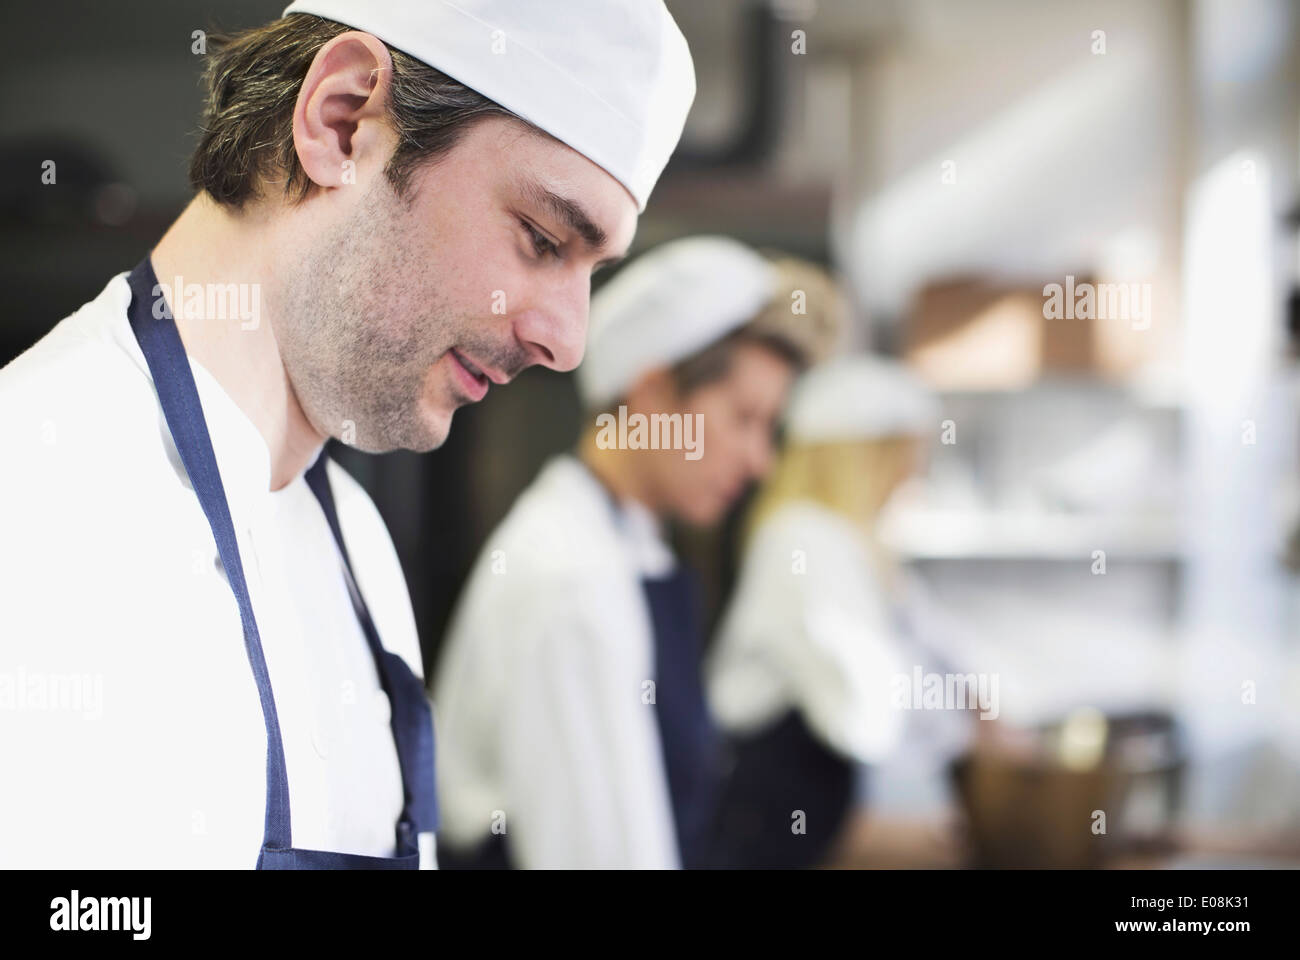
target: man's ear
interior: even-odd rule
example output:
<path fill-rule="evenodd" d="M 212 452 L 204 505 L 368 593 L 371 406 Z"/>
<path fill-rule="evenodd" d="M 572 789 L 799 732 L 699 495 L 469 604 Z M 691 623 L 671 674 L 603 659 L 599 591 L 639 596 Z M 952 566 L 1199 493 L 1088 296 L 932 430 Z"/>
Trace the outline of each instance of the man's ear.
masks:
<path fill-rule="evenodd" d="M 392 75 L 391 55 L 382 41 L 366 32 L 348 31 L 330 40 L 318 52 L 305 77 L 295 105 L 292 128 L 296 153 L 308 179 L 325 188 L 352 185 L 384 168 L 396 140 L 386 120 L 386 106 Z"/>

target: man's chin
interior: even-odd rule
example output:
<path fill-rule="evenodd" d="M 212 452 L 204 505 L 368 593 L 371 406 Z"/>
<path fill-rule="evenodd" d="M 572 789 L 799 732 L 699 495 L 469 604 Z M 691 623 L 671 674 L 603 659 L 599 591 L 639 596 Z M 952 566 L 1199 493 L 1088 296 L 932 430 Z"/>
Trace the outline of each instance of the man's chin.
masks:
<path fill-rule="evenodd" d="M 400 435 L 380 436 L 370 432 L 361 432 L 352 443 L 345 437 L 338 438 L 346 445 L 370 454 L 382 454 L 403 450 L 418 453 L 426 453 L 439 448 L 445 443 L 449 434 L 454 411 L 435 410 L 425 411 L 417 423 L 407 425 Z"/>
<path fill-rule="evenodd" d="M 417 453 L 425 453 L 440 448 L 446 441 L 450 432 L 455 408 L 447 409 L 434 408 L 421 418 L 421 437 L 412 438 L 412 442 L 402 447 Z"/>

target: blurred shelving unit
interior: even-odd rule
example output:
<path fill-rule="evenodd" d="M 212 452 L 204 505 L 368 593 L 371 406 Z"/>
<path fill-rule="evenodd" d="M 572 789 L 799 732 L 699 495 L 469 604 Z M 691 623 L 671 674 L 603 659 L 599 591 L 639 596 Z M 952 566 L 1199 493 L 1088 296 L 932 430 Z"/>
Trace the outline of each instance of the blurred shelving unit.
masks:
<path fill-rule="evenodd" d="M 1091 557 L 1091 552 L 1104 543 L 1108 556 L 1128 561 L 1177 562 L 1181 558 L 1177 518 L 1173 515 L 1075 515 L 1051 513 L 907 509 L 892 514 L 884 537 L 891 547 L 913 560 L 1036 560 L 1069 562 Z"/>
<path fill-rule="evenodd" d="M 1025 725 L 1049 721 L 1076 706 L 1094 706 L 1115 711 L 1165 709 L 1171 705 L 1185 541 L 1180 503 L 1184 412 L 1178 391 L 1164 383 L 1109 378 L 1087 373 L 1046 371 L 1029 383 L 1005 389 L 941 389 L 944 420 L 929 443 L 924 478 L 900 490 L 882 520 L 881 537 L 924 581 L 961 637 L 947 648 L 966 670 L 999 675 L 1003 717 Z"/>
<path fill-rule="evenodd" d="M 1123 384 L 1085 376 L 1049 377 L 1018 390 L 957 390 L 940 392 L 951 443 L 936 437 L 929 447 L 929 480 L 902 492 L 886 516 L 883 536 L 900 554 L 918 560 L 1091 560 L 1094 549 L 1123 560 L 1177 563 L 1182 556 L 1177 467 L 1181 422 L 1179 397 L 1171 389 Z"/>

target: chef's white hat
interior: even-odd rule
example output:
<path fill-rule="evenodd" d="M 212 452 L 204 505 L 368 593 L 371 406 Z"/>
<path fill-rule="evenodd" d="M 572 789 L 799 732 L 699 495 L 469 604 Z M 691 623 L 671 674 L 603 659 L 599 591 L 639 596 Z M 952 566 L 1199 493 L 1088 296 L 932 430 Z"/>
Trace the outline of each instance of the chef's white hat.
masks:
<path fill-rule="evenodd" d="M 694 68 L 687 43 L 661 0 L 294 0 L 283 13 L 310 13 L 367 32 L 470 87 L 585 155 L 626 187 L 642 212 L 652 189 L 678 141 L 695 94 Z"/>
<path fill-rule="evenodd" d="M 813 368 L 802 376 L 792 392 L 785 418 L 787 439 L 804 443 L 869 439 L 895 435 L 913 435 L 927 433 L 939 425 L 940 407 L 933 393 L 914 375 L 898 362 L 867 354 L 851 354 L 838 357 Z"/>
<path fill-rule="evenodd" d="M 580 394 L 588 409 L 599 409 L 622 395 L 641 375 L 653 369 L 670 366 L 709 345 L 754 318 L 772 299 L 779 281 L 776 269 L 766 258 L 735 240 L 720 236 L 695 236 L 666 243 L 639 257 L 604 286 L 592 297 L 586 355 L 576 374 Z"/>

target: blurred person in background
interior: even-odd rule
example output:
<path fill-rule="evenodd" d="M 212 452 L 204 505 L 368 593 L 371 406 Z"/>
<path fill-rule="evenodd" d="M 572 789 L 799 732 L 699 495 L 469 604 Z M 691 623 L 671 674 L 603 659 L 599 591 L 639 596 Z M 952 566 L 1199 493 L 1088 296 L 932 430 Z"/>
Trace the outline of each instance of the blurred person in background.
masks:
<path fill-rule="evenodd" d="M 714 526 L 772 461 L 774 428 L 795 373 L 825 349 L 838 327 L 841 302 L 824 272 L 801 261 L 767 258 L 726 237 L 693 237 L 664 245 L 641 257 L 594 296 L 588 359 L 578 371 L 579 388 L 589 417 L 576 452 L 549 462 L 485 545 L 453 617 L 435 691 L 440 737 L 443 865 L 451 866 L 676 868 L 709 864 L 720 757 L 718 735 L 706 706 L 700 672 L 702 612 L 694 573 L 678 561 L 665 538 L 665 523 Z M 654 423 L 675 423 L 670 435 L 653 436 Z M 636 438 L 638 421 L 653 434 Z"/>
<path fill-rule="evenodd" d="M 838 357 L 805 374 L 795 389 L 786 415 L 786 447 L 752 507 L 741 575 L 706 666 L 709 704 L 730 742 L 732 763 L 719 808 L 719 846 L 726 863 L 739 867 L 812 867 L 834 860 L 853 817 L 860 766 L 878 762 L 898 748 L 904 733 L 904 713 L 895 704 L 895 678 L 908 676 L 917 633 L 907 619 L 908 599 L 922 602 L 877 534 L 879 517 L 895 491 L 917 471 L 928 436 L 940 427 L 939 405 L 925 386 L 898 363 L 866 355 Z"/>

